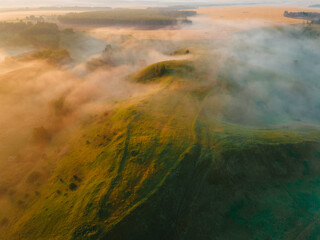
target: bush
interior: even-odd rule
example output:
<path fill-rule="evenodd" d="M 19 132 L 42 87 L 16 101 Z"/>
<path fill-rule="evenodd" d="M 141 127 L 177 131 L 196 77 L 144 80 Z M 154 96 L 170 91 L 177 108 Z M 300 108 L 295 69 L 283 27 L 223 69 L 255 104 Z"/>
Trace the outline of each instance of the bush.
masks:
<path fill-rule="evenodd" d="M 54 64 L 66 62 L 70 60 L 71 58 L 69 52 L 65 49 L 44 49 L 34 53 L 32 56 L 32 58 L 37 59 L 41 59 L 46 60 L 50 63 L 56 63 Z M 61 99 L 62 102 L 65 99 Z"/>
<path fill-rule="evenodd" d="M 74 32 L 75 31 L 71 28 L 64 28 L 66 29 L 62 30 L 63 33 L 68 34 L 73 34 Z"/>
<path fill-rule="evenodd" d="M 50 142 L 51 140 L 51 135 L 44 127 L 40 127 L 38 128 L 34 128 L 33 131 L 32 136 L 33 142 L 37 143 L 46 144 Z"/>
<path fill-rule="evenodd" d="M 42 174 L 41 173 L 37 171 L 34 171 L 30 173 L 27 178 L 27 182 L 33 184 L 35 184 L 38 180 L 39 182 L 39 180 L 42 176 Z"/>
<path fill-rule="evenodd" d="M 4 217 L 5 218 L 2 218 L 0 222 L 0 226 L 4 226 L 8 225 L 9 221 L 8 218 Z"/>
<path fill-rule="evenodd" d="M 4 195 L 8 192 L 8 187 L 3 185 L 0 185 L 0 197 Z"/>
<path fill-rule="evenodd" d="M 78 186 L 74 183 L 72 183 L 69 185 L 69 189 L 72 191 L 73 191 L 77 190 Z"/>

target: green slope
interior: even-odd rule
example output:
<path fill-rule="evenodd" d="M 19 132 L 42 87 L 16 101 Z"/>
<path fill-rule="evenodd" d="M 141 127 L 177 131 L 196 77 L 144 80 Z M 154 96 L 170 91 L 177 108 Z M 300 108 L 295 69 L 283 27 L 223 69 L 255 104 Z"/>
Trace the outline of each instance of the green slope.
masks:
<path fill-rule="evenodd" d="M 133 80 L 146 84 L 152 81 L 161 85 L 161 89 L 155 93 L 142 99 L 127 101 L 116 108 L 83 124 L 82 130 L 74 134 L 69 140 L 67 152 L 53 156 L 57 161 L 57 165 L 50 179 L 43 187 L 39 195 L 16 223 L 11 223 L 11 239 L 68 239 L 73 240 L 118 239 L 293 239 L 314 239 L 317 234 L 317 224 L 310 220 L 317 217 L 320 209 L 319 173 L 320 139 L 319 130 L 313 127 L 306 127 L 282 129 L 259 129 L 218 121 L 211 117 L 210 111 L 214 111 L 207 102 L 213 96 L 228 89 L 223 82 L 212 81 L 207 73 L 198 70 L 193 62 L 179 61 L 169 61 L 150 66 L 133 76 Z"/>

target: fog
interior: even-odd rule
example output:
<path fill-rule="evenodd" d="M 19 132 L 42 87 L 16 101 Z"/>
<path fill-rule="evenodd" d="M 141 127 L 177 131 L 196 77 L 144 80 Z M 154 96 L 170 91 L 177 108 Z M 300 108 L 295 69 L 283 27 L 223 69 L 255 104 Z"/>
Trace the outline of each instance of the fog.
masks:
<path fill-rule="evenodd" d="M 107 110 L 109 104 L 142 94 L 147 94 L 154 90 L 155 86 L 140 85 L 126 80 L 127 76 L 141 68 L 150 64 L 172 58 L 163 53 L 172 47 L 160 42 L 152 44 L 133 40 L 125 45 L 105 42 L 103 46 L 110 46 L 108 52 L 103 53 L 101 41 L 88 38 L 84 42 L 76 43 L 70 49 L 71 57 L 75 59 L 72 63 L 60 67 L 52 65 L 42 61 L 24 61 L 6 56 L 5 50 L 1 51 L 0 76 L 0 103 L 2 107 L 0 117 L 1 132 L 0 137 L 4 142 L 9 143 L 12 137 L 13 152 L 21 147 L 18 142 L 24 143 L 30 141 L 32 130 L 37 127 L 44 127 L 54 134 L 67 124 L 72 124 L 81 117 Z M 7 150 L 7 146 L 4 144 L 0 147 Z"/>
<path fill-rule="evenodd" d="M 71 136 L 83 128 L 83 124 L 124 104 L 130 104 L 153 93 L 162 87 L 158 84 L 147 85 L 136 83 L 128 79 L 128 75 L 154 62 L 178 58 L 168 55 L 176 46 L 166 41 L 143 41 L 132 38 L 128 41 L 123 42 L 122 38 L 109 37 L 107 42 L 87 35 L 70 44 L 63 43 L 70 50 L 72 61 L 62 65 L 51 64 L 41 60 L 23 60 L 19 55 L 19 51 L 14 53 L 3 48 L 0 52 L 0 158 L 0 211 L 3 216 L 10 216 L 12 212 L 16 210 L 18 200 L 31 193 L 33 194 L 48 179 L 55 163 L 54 159 L 48 160 L 48 153 L 54 152 L 63 154 L 66 150 Z M 33 184 L 26 180 L 36 174 L 39 178 L 41 183 Z"/>
<path fill-rule="evenodd" d="M 204 79 L 214 82 L 218 86 L 204 102 L 204 112 L 210 119 L 264 128 L 270 128 L 300 124 L 320 125 L 320 67 L 319 36 L 307 31 L 304 25 L 292 26 L 283 26 L 261 20 L 247 20 L 240 22 L 229 20 L 213 20 L 203 15 L 193 18 L 193 25 L 153 30 L 144 30 L 132 28 L 94 28 L 85 32 L 75 33 L 75 38 L 70 41 L 61 41 L 62 47 L 67 49 L 71 55 L 71 61 L 63 64 L 52 64 L 42 60 L 25 60 L 20 55 L 33 49 L 27 48 L 0 48 L 0 208 L 0 212 L 10 216 L 16 209 L 12 202 L 16 202 L 29 191 L 36 194 L 40 185 L 33 185 L 25 181 L 34 173 L 39 173 L 43 184 L 50 176 L 56 159 L 50 162 L 47 155 L 51 153 L 58 157 L 67 152 L 70 136 L 82 129 L 85 123 L 126 104 L 142 99 L 162 88 L 161 84 L 137 84 L 127 77 L 142 68 L 160 61 L 178 59 L 204 60 L 208 75 Z M 186 56 L 171 56 L 172 52 L 178 49 L 191 46 L 196 51 Z M 70 2 L 62 1 L 61 4 L 80 4 L 80 1 Z M 14 6 L 2 2 L 0 6 Z M 104 3 L 90 1 L 91 5 Z M 25 3 L 17 0 L 16 5 Z M 51 4 L 48 0 L 41 4 Z M 35 1 L 31 4 L 40 4 Z"/>
<path fill-rule="evenodd" d="M 0 52 L 0 103 L 2 107 L 0 114 L 0 140 L 5 143 L 0 146 L 0 164 L 7 166 L 8 162 L 34 145 L 34 131 L 44 129 L 53 143 L 63 133 L 72 129 L 87 118 L 107 111 L 116 105 L 139 96 L 145 96 L 159 89 L 156 85 L 142 85 L 128 81 L 127 76 L 148 65 L 156 62 L 173 59 L 182 59 L 187 56 L 169 56 L 172 52 L 180 47 L 192 45 L 199 47 L 198 51 L 214 57 L 210 59 L 208 64 L 220 68 L 218 76 L 212 76 L 213 81 L 224 81 L 231 86 L 230 91 L 212 95 L 205 107 L 213 118 L 243 124 L 259 126 L 285 124 L 292 122 L 302 122 L 310 124 L 319 124 L 319 84 L 316 80 L 320 77 L 319 64 L 320 54 L 315 50 L 319 44 L 319 38 L 306 37 L 302 27 L 277 27 L 268 22 L 260 20 L 248 20 L 240 22 L 229 20 L 213 20 L 204 15 L 193 18 L 193 25 L 170 29 L 144 30 L 129 28 L 100 28 L 92 29 L 87 33 L 75 33 L 76 38 L 61 43 L 71 54 L 72 62 L 61 66 L 49 64 L 43 61 L 24 61 L 13 57 L 31 49 L 25 48 L 2 48 Z"/>
<path fill-rule="evenodd" d="M 221 54 L 227 58 L 222 64 L 218 78 L 230 86 L 230 91 L 212 97 L 212 108 L 223 105 L 223 110 L 217 114 L 224 120 L 247 125 L 264 126 L 299 123 L 319 125 L 320 112 L 320 100 L 319 96 L 320 88 L 320 53 L 316 50 L 320 43 L 319 36 L 311 36 L 302 25 L 298 26 L 272 27 L 266 27 L 234 34 L 231 40 L 220 49 Z"/>

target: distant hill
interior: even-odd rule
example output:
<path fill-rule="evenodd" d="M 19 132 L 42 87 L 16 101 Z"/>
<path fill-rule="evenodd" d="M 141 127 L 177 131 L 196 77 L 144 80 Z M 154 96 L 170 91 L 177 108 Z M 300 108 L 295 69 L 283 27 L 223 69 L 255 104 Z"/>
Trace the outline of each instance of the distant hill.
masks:
<path fill-rule="evenodd" d="M 15 213 L 7 211 L 0 215 L 0 236 L 1 240 L 174 240 L 214 239 L 225 240 L 268 240 L 317 239 L 320 233 L 320 175 L 319 85 L 317 81 L 319 74 L 313 70 L 318 66 L 319 52 L 314 50 L 318 42 L 304 33 L 308 27 L 287 29 L 279 27 L 264 30 L 274 34 L 260 42 L 261 29 L 238 35 L 241 41 L 230 49 L 230 55 L 222 59 L 220 53 L 208 57 L 193 51 L 194 58 L 156 62 L 128 76 L 125 80 L 138 86 L 154 88 L 145 95 L 129 96 L 111 106 L 107 105 L 104 113 L 91 115 L 69 131 L 55 138 L 45 127 L 37 127 L 31 132 L 34 143 L 47 143 L 46 147 L 39 146 L 39 155 L 26 154 L 11 158 L 7 168 L 16 166 L 18 170 L 35 158 L 42 161 L 26 175 L 9 176 L 9 181 L 0 180 L 0 198 L 9 200 Z M 57 116 L 67 114 L 69 109 L 63 96 L 52 102 L 51 106 Z M 40 51 L 37 57 L 42 58 L 66 56 L 66 52 Z M 182 47 L 175 51 L 177 55 L 186 53 L 193 46 Z M 278 46 L 287 46 L 294 51 L 293 59 L 287 47 L 282 52 Z M 111 90 L 122 87 L 116 83 Z M 202 49 L 209 52 L 210 45 Z M 106 55 L 111 47 L 107 46 L 105 50 Z M 221 61 L 222 68 L 216 69 Z"/>
<path fill-rule="evenodd" d="M 313 8 L 320 8 L 320 4 L 315 4 L 317 5 L 311 5 L 308 7 Z"/>
<path fill-rule="evenodd" d="M 24 240 L 45 239 L 69 240 L 170 239 L 211 239 L 215 236 L 219 239 L 272 239 L 292 239 L 305 228 L 309 227 L 308 223 L 318 215 L 320 194 L 318 190 L 320 167 L 320 145 L 319 130 L 313 129 L 302 131 L 292 129 L 266 130 L 218 121 L 212 118 L 209 113 L 214 110 L 210 104 L 210 97 L 221 91 L 228 91 L 225 84 L 208 82 L 207 74 L 193 68 L 195 62 L 177 61 L 168 61 L 151 65 L 136 74 L 133 79 L 143 84 L 152 84 L 156 82 L 162 86 L 161 90 L 137 102 L 124 104 L 102 116 L 98 116 L 83 126 L 80 132 L 68 142 L 69 149 L 62 157 L 53 152 L 52 158 L 59 160 L 50 180 L 45 182 L 41 192 L 33 193 L 30 189 L 27 198 L 23 195 L 13 199 L 27 208 L 20 219 L 14 222 L 5 216 L 2 220 L 3 228 L 12 223 L 10 239 L 18 239 L 22 235 Z M 41 180 L 41 175 L 34 171 L 27 179 L 27 184 L 31 185 Z M 318 234 L 317 221 L 304 234 L 305 239 L 313 234 Z"/>
<path fill-rule="evenodd" d="M 192 22 L 186 18 L 195 13 L 188 11 L 179 11 L 167 9 L 160 10 L 158 9 L 111 9 L 113 10 L 101 11 L 88 12 L 76 13 L 72 13 L 61 16 L 57 19 L 62 23 L 67 24 L 78 24 L 103 25 L 110 25 L 133 26 L 145 26 L 162 27 L 166 26 L 175 25 L 180 22 L 185 23 L 190 23 Z"/>
<path fill-rule="evenodd" d="M 308 20 L 311 20 L 320 19 L 320 13 L 316 12 L 291 12 L 285 11 L 284 14 L 285 17 L 292 18 Z"/>

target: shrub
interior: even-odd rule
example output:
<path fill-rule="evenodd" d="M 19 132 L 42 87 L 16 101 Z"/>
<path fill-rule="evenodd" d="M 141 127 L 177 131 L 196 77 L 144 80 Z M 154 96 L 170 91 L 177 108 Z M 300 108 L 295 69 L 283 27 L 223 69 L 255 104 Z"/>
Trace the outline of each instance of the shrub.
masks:
<path fill-rule="evenodd" d="M 33 129 L 32 138 L 33 142 L 36 143 L 46 144 L 50 142 L 51 140 L 51 134 L 43 127 L 38 127 L 40 128 L 35 128 Z"/>
<path fill-rule="evenodd" d="M 72 183 L 69 185 L 69 189 L 72 191 L 73 191 L 77 190 L 78 186 L 74 183 Z"/>
<path fill-rule="evenodd" d="M 2 218 L 0 222 L 0 226 L 4 226 L 8 225 L 9 221 L 8 218 L 4 217 L 5 218 Z"/>
<path fill-rule="evenodd" d="M 65 49 L 52 49 L 48 48 L 46 49 L 40 50 L 36 52 L 32 55 L 32 58 L 39 59 L 47 60 L 50 63 L 56 63 L 54 64 L 66 62 L 70 60 L 71 58 L 69 52 Z"/>
<path fill-rule="evenodd" d="M 42 176 L 42 174 L 41 173 L 37 171 L 34 171 L 30 173 L 27 178 L 27 182 L 33 184 L 37 183 Z"/>

